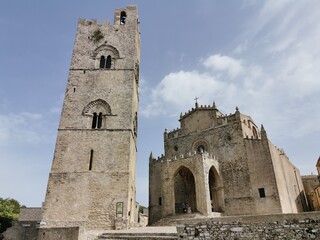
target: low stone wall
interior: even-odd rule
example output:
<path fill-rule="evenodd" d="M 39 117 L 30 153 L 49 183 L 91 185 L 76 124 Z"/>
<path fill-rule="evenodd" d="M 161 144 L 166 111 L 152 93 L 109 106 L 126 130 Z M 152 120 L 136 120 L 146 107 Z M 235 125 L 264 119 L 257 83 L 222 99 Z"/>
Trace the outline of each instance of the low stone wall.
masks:
<path fill-rule="evenodd" d="M 3 234 L 3 237 L 0 236 L 0 239 L 7 240 L 37 240 L 37 238 L 39 230 L 37 227 L 37 222 L 34 222 L 31 221 L 27 222 L 14 222 L 13 226 L 12 227 L 7 229 Z"/>
<path fill-rule="evenodd" d="M 215 219 L 197 220 L 191 224 L 191 221 L 181 224 L 177 226 L 178 236 L 179 239 L 190 239 L 199 240 L 210 239 L 237 240 L 244 239 L 248 240 L 257 239 L 266 240 L 289 239 L 320 239 L 320 212 L 315 213 L 295 214 L 290 214 L 243 217 L 238 218 L 238 221 L 232 221 L 232 218 L 222 219 L 218 221 Z M 244 221 L 239 221 L 240 218 Z"/>
<path fill-rule="evenodd" d="M 79 238 L 79 228 L 77 227 L 72 227 L 68 228 L 40 228 L 39 233 L 37 240 L 78 240 Z"/>

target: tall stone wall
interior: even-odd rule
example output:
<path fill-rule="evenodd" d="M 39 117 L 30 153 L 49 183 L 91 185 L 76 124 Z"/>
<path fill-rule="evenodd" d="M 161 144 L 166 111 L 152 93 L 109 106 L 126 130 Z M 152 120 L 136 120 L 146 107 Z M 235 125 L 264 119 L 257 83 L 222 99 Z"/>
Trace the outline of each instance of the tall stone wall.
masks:
<path fill-rule="evenodd" d="M 276 148 L 269 140 L 269 147 L 271 155 L 272 163 L 274 167 L 274 172 L 276 179 L 278 188 L 279 196 L 281 200 L 281 207 L 283 213 L 290 213 L 307 211 L 308 210 L 306 198 L 302 181 L 299 169 L 298 169 L 291 163 L 283 150 Z"/>
<path fill-rule="evenodd" d="M 246 150 L 250 175 L 251 195 L 255 202 L 255 204 L 250 206 L 252 208 L 251 212 L 259 212 L 260 214 L 275 213 L 281 213 L 281 208 L 278 190 L 276 186 L 276 178 L 274 172 L 272 161 L 269 150 L 268 139 L 248 139 L 244 139 L 244 141 Z M 260 197 L 259 193 L 259 189 L 264 189 L 265 197 Z"/>

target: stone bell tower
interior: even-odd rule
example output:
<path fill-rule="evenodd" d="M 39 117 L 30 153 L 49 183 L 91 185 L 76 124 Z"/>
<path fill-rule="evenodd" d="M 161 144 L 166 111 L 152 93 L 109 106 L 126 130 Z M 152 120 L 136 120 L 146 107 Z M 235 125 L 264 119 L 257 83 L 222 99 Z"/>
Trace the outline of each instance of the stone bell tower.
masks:
<path fill-rule="evenodd" d="M 106 21 L 101 25 L 95 20 L 91 21 L 79 19 L 78 26 L 70 68 L 67 87 L 65 95 L 51 171 L 49 177 L 45 201 L 43 206 L 44 210 L 41 228 L 80 227 L 87 229 L 111 229 L 128 228 L 136 219 L 136 166 L 137 134 L 138 93 L 139 77 L 140 43 L 138 15 L 136 6 L 129 6 L 123 9 L 116 9 L 113 25 Z"/>

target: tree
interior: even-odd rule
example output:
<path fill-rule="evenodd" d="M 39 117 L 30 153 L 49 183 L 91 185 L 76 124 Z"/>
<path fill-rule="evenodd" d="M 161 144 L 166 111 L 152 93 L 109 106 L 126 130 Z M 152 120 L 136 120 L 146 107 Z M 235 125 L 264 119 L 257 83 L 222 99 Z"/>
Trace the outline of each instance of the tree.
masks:
<path fill-rule="evenodd" d="M 0 198 L 0 233 L 4 232 L 7 228 L 12 226 L 12 221 L 17 221 L 19 217 L 20 207 L 21 207 L 20 203 L 16 200 L 15 199 L 7 198 L 6 199 Z"/>
<path fill-rule="evenodd" d="M 142 205 L 140 205 L 139 208 L 139 212 L 142 213 L 143 213 L 143 210 L 147 208 L 146 207 Z"/>

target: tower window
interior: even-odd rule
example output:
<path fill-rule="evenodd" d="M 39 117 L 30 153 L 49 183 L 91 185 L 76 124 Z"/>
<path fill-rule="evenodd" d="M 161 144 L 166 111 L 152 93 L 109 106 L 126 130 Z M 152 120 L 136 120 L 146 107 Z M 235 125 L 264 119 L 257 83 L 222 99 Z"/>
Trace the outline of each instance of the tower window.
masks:
<path fill-rule="evenodd" d="M 112 60 L 110 55 L 108 55 L 106 59 L 105 56 L 101 56 L 100 59 L 100 68 L 104 68 L 109 69 L 111 68 Z"/>
<path fill-rule="evenodd" d="M 199 154 L 203 154 L 205 151 L 205 147 L 203 145 L 199 145 L 197 148 L 197 151 Z"/>
<path fill-rule="evenodd" d="M 162 206 L 162 197 L 159 197 L 159 206 Z"/>
<path fill-rule="evenodd" d="M 93 170 L 92 169 L 93 157 L 93 150 L 90 151 L 90 156 L 89 167 L 89 171 Z"/>
<path fill-rule="evenodd" d="M 264 188 L 260 188 L 258 189 L 260 198 L 265 198 L 266 197 L 265 193 L 265 189 Z"/>
<path fill-rule="evenodd" d="M 120 17 L 120 24 L 123 25 L 127 22 L 126 21 L 127 16 L 125 11 L 122 11 Z"/>
<path fill-rule="evenodd" d="M 97 113 L 93 113 L 92 125 L 92 129 L 95 129 L 97 125 Z"/>
<path fill-rule="evenodd" d="M 92 125 L 92 129 L 98 129 L 96 128 L 100 129 L 102 126 L 102 118 L 103 116 L 101 111 L 99 114 L 95 113 L 93 113 Z"/>
<path fill-rule="evenodd" d="M 111 57 L 112 56 L 108 55 L 106 61 L 106 63 L 105 68 L 110 69 L 111 67 Z"/>
<path fill-rule="evenodd" d="M 102 126 L 102 113 L 100 112 L 98 116 L 97 128 L 99 128 L 99 130 Z"/>
<path fill-rule="evenodd" d="M 100 61 L 100 68 L 105 68 L 105 64 L 106 60 L 105 61 L 105 56 L 101 56 Z"/>

